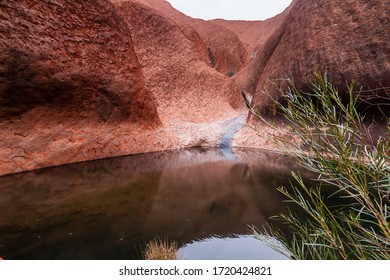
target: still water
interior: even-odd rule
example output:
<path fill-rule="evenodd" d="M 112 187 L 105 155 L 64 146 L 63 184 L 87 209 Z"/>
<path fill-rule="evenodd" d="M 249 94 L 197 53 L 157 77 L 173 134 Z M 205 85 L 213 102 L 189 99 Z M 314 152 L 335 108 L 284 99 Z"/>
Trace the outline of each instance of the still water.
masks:
<path fill-rule="evenodd" d="M 139 259 L 146 243 L 156 238 L 178 241 L 180 259 L 286 259 L 254 238 L 248 225 L 262 228 L 271 217 L 287 210 L 282 195 L 275 189 L 281 185 L 289 185 L 290 171 L 298 167 L 290 160 L 284 156 L 253 149 L 193 149 L 144 154 L 69 165 L 8 176 L 0 177 L 0 257 L 10 259 Z"/>

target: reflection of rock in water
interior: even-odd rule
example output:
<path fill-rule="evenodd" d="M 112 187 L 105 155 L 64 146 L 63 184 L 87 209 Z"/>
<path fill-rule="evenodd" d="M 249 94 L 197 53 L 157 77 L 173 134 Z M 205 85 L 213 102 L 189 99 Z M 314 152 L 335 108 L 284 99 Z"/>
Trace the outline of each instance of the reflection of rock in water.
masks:
<path fill-rule="evenodd" d="M 257 159 L 263 154 L 256 150 L 234 154 L 239 160 L 230 160 L 222 150 L 191 149 L 182 151 L 176 151 L 139 155 L 64 166 L 5 177 L 0 177 L 0 212 L 0 254 L 7 259 L 128 259 L 140 251 L 139 247 L 144 241 L 158 236 L 176 240 L 181 244 L 216 234 L 225 235 L 248 232 L 248 223 L 260 227 L 270 215 L 275 215 L 284 208 L 281 197 L 275 189 L 279 184 L 287 182 L 287 173 L 283 167 L 280 171 L 276 166 L 268 167 L 264 164 L 271 162 L 272 156 L 268 155 L 268 162 Z"/>
<path fill-rule="evenodd" d="M 164 171 L 159 182 L 158 195 L 153 203 L 146 226 L 150 232 L 157 232 L 163 228 L 172 235 L 176 235 L 175 232 L 178 227 L 184 236 L 194 232 L 198 235 L 206 234 L 217 234 L 221 235 L 233 233 L 247 233 L 247 224 L 257 224 L 265 221 L 266 217 L 262 216 L 262 205 L 266 205 L 263 200 L 268 197 L 269 200 L 275 201 L 279 199 L 278 192 L 263 185 L 255 185 L 252 178 L 245 178 L 243 175 L 248 167 L 244 164 L 227 161 L 220 161 L 211 163 L 204 163 L 187 167 Z M 267 212 L 280 212 L 280 203 L 274 203 Z"/>

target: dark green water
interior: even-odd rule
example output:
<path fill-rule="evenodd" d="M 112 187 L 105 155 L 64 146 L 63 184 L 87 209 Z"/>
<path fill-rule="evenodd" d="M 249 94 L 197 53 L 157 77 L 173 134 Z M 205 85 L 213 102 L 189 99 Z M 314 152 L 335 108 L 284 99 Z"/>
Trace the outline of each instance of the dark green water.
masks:
<path fill-rule="evenodd" d="M 157 237 L 177 241 L 180 247 L 179 252 L 184 259 L 278 259 L 283 257 L 252 238 L 248 224 L 261 228 L 270 217 L 286 210 L 283 198 L 275 188 L 281 185 L 289 185 L 290 171 L 297 168 L 287 157 L 252 149 L 190 149 L 146 154 L 102 160 L 34 171 L 0 178 L 0 257 L 10 259 L 139 259 L 146 242 Z"/>

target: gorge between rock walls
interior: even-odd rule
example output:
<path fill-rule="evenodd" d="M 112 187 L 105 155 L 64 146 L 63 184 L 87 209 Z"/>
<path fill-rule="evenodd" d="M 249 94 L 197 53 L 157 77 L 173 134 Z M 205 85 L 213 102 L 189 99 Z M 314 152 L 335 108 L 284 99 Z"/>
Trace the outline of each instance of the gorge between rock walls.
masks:
<path fill-rule="evenodd" d="M 0 175 L 8 174 L 71 163 L 125 155 L 198 146 L 225 147 L 251 147 L 275 149 L 271 139 L 259 136 L 245 124 L 247 120 L 258 129 L 264 130 L 252 116 L 247 119 L 248 114 L 241 96 L 241 90 L 253 97 L 252 106 L 260 111 L 270 105 L 262 89 L 269 89 L 268 79 L 292 74 L 303 88 L 307 87 L 308 79 L 313 72 L 326 65 L 331 78 L 342 88 L 350 78 L 357 79 L 363 88 L 371 88 L 375 85 L 390 86 L 390 39 L 389 0 L 325 1 L 295 0 L 283 13 L 265 21 L 231 21 L 219 20 L 207 21 L 191 18 L 177 11 L 166 0 L 88 0 L 82 1 L 60 0 L 5 0 L 1 2 L 0 21 Z M 232 78 L 227 78 L 227 73 L 235 73 Z"/>

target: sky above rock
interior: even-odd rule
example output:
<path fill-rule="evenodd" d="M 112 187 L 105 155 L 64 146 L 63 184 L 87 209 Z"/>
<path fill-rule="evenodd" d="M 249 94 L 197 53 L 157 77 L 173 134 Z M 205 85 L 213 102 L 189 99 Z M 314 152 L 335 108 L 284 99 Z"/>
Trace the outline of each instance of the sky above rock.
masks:
<path fill-rule="evenodd" d="M 274 16 L 282 12 L 293 0 L 168 0 L 172 5 L 174 7 L 185 14 L 195 18 L 209 19 L 222 18 L 232 20 L 263 20 Z"/>

